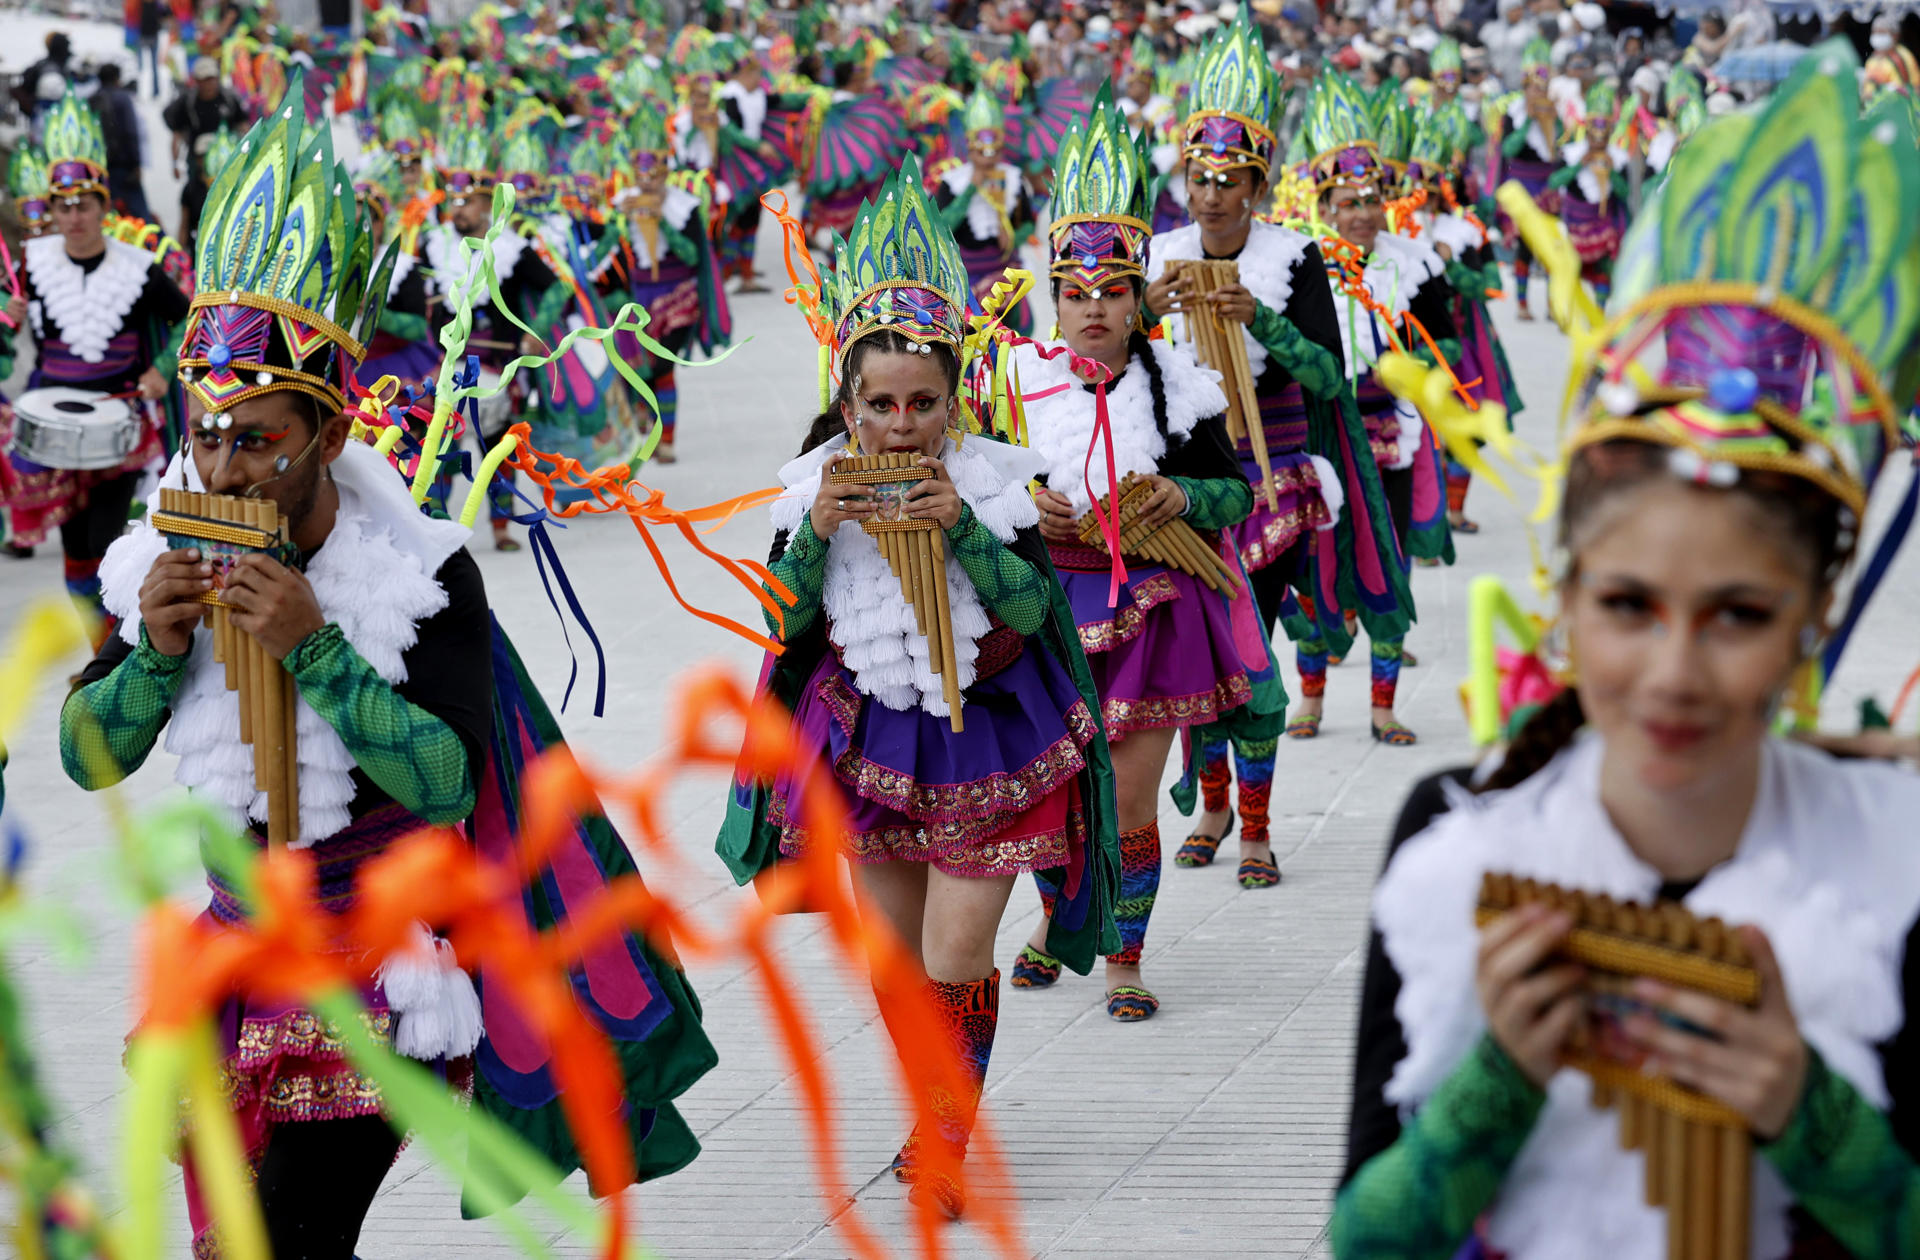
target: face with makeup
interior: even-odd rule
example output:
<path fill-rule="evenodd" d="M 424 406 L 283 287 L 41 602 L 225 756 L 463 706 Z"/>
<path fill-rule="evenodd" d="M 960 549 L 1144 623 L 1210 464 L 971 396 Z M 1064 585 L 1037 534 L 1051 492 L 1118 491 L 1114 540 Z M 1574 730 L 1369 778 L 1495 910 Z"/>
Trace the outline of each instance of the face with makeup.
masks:
<path fill-rule="evenodd" d="M 1375 186 L 1362 187 L 1338 186 L 1323 194 L 1322 213 L 1341 238 L 1367 254 L 1371 253 L 1380 233 L 1386 226 L 1384 205 L 1379 189 Z"/>
<path fill-rule="evenodd" d="M 1244 166 L 1225 171 L 1212 170 L 1200 162 L 1189 161 L 1185 172 L 1190 213 L 1208 238 L 1234 234 L 1250 225 L 1254 207 L 1265 194 L 1266 181 L 1256 167 Z"/>
<path fill-rule="evenodd" d="M 1062 337 L 1076 354 L 1113 366 L 1124 363 L 1129 338 L 1140 299 L 1135 282 L 1127 277 L 1109 275 L 1090 283 L 1080 278 L 1059 280 L 1056 297 L 1056 307 Z"/>
<path fill-rule="evenodd" d="M 316 414 L 328 408 L 302 392 L 278 391 L 249 399 L 209 418 L 195 400 L 189 423 L 190 453 L 202 485 L 211 493 L 244 496 L 257 487 L 259 497 L 273 502 L 291 523 L 293 539 L 304 547 L 318 546 L 324 539 L 331 513 L 319 513 L 326 467 L 341 455 L 351 423 L 346 415 L 336 414 L 316 426 Z"/>
<path fill-rule="evenodd" d="M 54 228 L 64 237 L 69 257 L 81 259 L 94 257 L 105 250 L 104 223 L 107 202 L 99 194 L 85 193 L 75 196 L 55 196 L 52 200 L 52 216 Z"/>
<path fill-rule="evenodd" d="M 1605 739 L 1610 770 L 1645 792 L 1686 797 L 1712 792 L 1752 767 L 1778 697 L 1804 655 L 1806 630 L 1824 623 L 1831 592 L 1816 575 L 1814 549 L 1747 493 L 1698 487 L 1658 475 L 1609 495 L 1571 535 L 1575 563 L 1562 594 L 1581 700 L 1589 722 Z"/>
<path fill-rule="evenodd" d="M 491 210 L 490 199 L 476 190 L 448 200 L 448 220 L 461 235 L 468 237 L 482 236 L 490 225 Z"/>
<path fill-rule="evenodd" d="M 849 383 L 849 399 L 841 404 L 841 419 L 864 454 L 897 453 L 937 456 L 944 444 L 946 430 L 954 422 L 956 401 L 940 357 L 934 354 L 873 352 L 857 356 Z"/>

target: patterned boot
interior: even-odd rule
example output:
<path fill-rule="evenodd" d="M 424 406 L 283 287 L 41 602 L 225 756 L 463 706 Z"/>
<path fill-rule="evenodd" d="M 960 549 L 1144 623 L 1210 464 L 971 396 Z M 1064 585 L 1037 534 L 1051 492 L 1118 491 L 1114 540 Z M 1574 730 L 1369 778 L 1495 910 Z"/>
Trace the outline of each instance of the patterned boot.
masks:
<path fill-rule="evenodd" d="M 1114 913 L 1123 945 L 1119 952 L 1106 956 L 1110 964 L 1136 967 L 1140 964 L 1144 940 L 1161 877 L 1161 846 L 1157 820 L 1144 827 L 1120 833 L 1119 841 L 1121 853 L 1121 893 Z M 1121 985 L 1107 993 L 1108 1015 L 1119 1022 L 1138 1022 L 1149 1018 L 1158 1010 L 1158 999 L 1149 991 L 1137 985 Z"/>
<path fill-rule="evenodd" d="M 917 1203 L 930 1199 L 948 1219 L 958 1219 L 965 1208 L 964 1192 L 956 1172 L 965 1155 L 977 1113 L 997 1028 L 1000 972 L 996 970 L 984 979 L 960 982 L 928 981 L 928 992 L 942 1018 L 959 1059 L 962 1087 L 958 1096 L 937 1090 L 931 1100 L 938 1140 L 951 1157 L 952 1168 L 925 1165 L 913 1150 L 920 1135 L 911 1136 L 901 1154 L 908 1159 L 908 1168 L 895 1175 L 913 1186 L 910 1197 Z"/>

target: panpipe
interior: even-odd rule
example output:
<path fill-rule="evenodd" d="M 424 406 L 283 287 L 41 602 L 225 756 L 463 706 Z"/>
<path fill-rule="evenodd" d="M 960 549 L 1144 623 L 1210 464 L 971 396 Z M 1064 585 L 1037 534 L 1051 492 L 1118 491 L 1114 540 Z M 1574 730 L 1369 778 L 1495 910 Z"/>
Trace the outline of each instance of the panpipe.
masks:
<path fill-rule="evenodd" d="M 1117 515 L 1122 553 L 1167 566 L 1196 577 L 1214 591 L 1234 595 L 1242 588 L 1239 574 L 1184 520 L 1176 516 L 1156 526 L 1146 525 L 1138 519 L 1142 506 L 1153 490 L 1153 482 L 1130 472 L 1120 483 Z M 1099 517 L 1091 511 L 1080 518 L 1077 528 L 1083 544 L 1105 550 L 1108 542 L 1099 527 Z M 1112 507 L 1112 494 L 1102 497 L 1102 507 Z"/>
<path fill-rule="evenodd" d="M 1642 1072 L 1643 1053 L 1625 1037 L 1622 1026 L 1633 1013 L 1655 1013 L 1630 992 L 1634 979 L 1645 977 L 1749 1006 L 1758 1004 L 1760 979 L 1736 933 L 1717 918 L 1702 919 L 1671 900 L 1644 905 L 1490 872 L 1484 877 L 1476 919 L 1482 926 L 1519 906 L 1541 903 L 1570 914 L 1574 926 L 1556 956 L 1586 967 L 1590 1017 L 1563 1049 L 1562 1061 L 1592 1077 L 1595 1107 L 1619 1107 L 1621 1146 L 1644 1154 L 1646 1203 L 1667 1210 L 1668 1260 L 1748 1260 L 1752 1150 L 1747 1121 L 1731 1109 L 1668 1078 Z"/>
<path fill-rule="evenodd" d="M 212 566 L 212 587 L 198 598 L 208 606 L 205 621 L 212 631 L 214 659 L 225 667 L 226 689 L 238 692 L 242 740 L 252 748 L 256 789 L 268 795 L 268 842 L 276 847 L 298 839 L 299 825 L 297 738 L 297 692 L 293 677 L 255 637 L 231 625 L 229 605 L 221 598 L 227 576 L 241 556 L 264 552 L 283 564 L 295 565 L 298 553 L 287 537 L 288 526 L 272 501 L 163 488 L 151 522 L 173 550 L 195 546 Z"/>
<path fill-rule="evenodd" d="M 935 520 L 909 517 L 905 498 L 916 485 L 933 476 L 932 470 L 916 463 L 919 456 L 908 453 L 847 456 L 831 468 L 829 482 L 868 487 L 875 499 L 876 511 L 862 522 L 864 530 L 874 538 L 914 612 L 919 633 L 928 641 L 930 669 L 940 678 L 953 732 L 963 731 L 961 693 L 952 626 L 943 532 Z"/>
<path fill-rule="evenodd" d="M 1176 278 L 1189 341 L 1193 343 L 1199 363 L 1221 373 L 1228 406 L 1225 422 L 1233 439 L 1247 438 L 1253 451 L 1271 511 L 1278 511 L 1277 492 L 1273 485 L 1270 460 L 1242 327 L 1222 319 L 1208 302 L 1192 300 L 1208 298 L 1221 287 L 1240 284 L 1236 260 L 1170 260 L 1165 266 Z"/>

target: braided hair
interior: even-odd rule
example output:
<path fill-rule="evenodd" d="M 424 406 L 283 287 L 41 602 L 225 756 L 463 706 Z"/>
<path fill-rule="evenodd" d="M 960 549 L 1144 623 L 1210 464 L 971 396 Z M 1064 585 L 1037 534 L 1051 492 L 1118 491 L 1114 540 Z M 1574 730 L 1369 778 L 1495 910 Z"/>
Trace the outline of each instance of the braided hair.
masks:
<path fill-rule="evenodd" d="M 1136 328 L 1129 337 L 1128 350 L 1141 363 L 1149 384 L 1155 425 L 1162 439 L 1168 438 L 1168 409 L 1162 370 L 1150 339 Z"/>
<path fill-rule="evenodd" d="M 1776 545 L 1800 554 L 1806 560 L 1812 586 L 1822 595 L 1830 590 L 1850 558 L 1853 538 L 1842 522 L 1843 504 L 1802 477 L 1743 469 L 1738 481 L 1726 489 L 1705 492 L 1743 495 L 1757 507 Z M 1602 506 L 1660 478 L 1672 478 L 1669 447 L 1630 439 L 1616 439 L 1580 448 L 1569 465 L 1559 531 L 1559 544 L 1575 561 L 1563 583 L 1563 592 L 1577 580 L 1579 549 L 1596 535 Z M 1476 790 L 1487 791 L 1516 786 L 1553 760 L 1572 740 L 1585 723 L 1585 712 L 1576 687 L 1570 686 L 1532 715 L 1511 743 L 1501 764 Z"/>

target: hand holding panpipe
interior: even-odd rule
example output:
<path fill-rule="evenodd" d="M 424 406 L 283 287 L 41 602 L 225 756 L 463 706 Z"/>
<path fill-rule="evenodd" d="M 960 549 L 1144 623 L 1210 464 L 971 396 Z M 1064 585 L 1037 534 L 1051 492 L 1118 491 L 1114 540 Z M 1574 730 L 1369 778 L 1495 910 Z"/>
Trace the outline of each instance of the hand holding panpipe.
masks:
<path fill-rule="evenodd" d="M 1149 479 L 1130 473 L 1121 480 L 1117 517 L 1122 552 L 1196 576 L 1212 590 L 1233 596 L 1242 588 L 1239 574 L 1184 520 L 1176 516 L 1153 527 L 1139 520 L 1142 506 L 1155 488 Z M 1100 515 L 1089 511 L 1080 518 L 1077 528 L 1083 544 L 1107 550 L 1107 541 L 1099 527 Z M 1103 508 L 1111 506 L 1113 495 L 1101 499 Z"/>
<path fill-rule="evenodd" d="M 268 837 L 270 845 L 281 846 L 299 838 L 297 731 L 297 691 L 292 674 L 254 637 L 231 625 L 229 606 L 220 598 L 226 577 L 240 556 L 261 551 L 292 567 L 299 555 L 287 538 L 287 526 L 272 501 L 163 488 L 151 522 L 173 548 L 197 547 L 212 568 L 212 587 L 198 598 L 208 606 L 204 622 L 212 629 L 215 661 L 224 665 L 227 688 L 238 692 L 242 741 L 252 746 L 256 789 L 268 795 Z"/>
<path fill-rule="evenodd" d="M 1169 260 L 1166 268 L 1176 275 L 1189 339 L 1201 364 L 1221 373 L 1227 401 L 1226 423 L 1230 434 L 1236 441 L 1243 437 L 1249 441 L 1265 488 L 1270 512 L 1279 510 L 1255 386 L 1241 326 L 1219 316 L 1209 299 L 1221 287 L 1239 284 L 1237 260 Z"/>
<path fill-rule="evenodd" d="M 1629 1015 L 1650 1010 L 1631 995 L 1632 981 L 1644 977 L 1752 1007 L 1760 1000 L 1760 977 L 1737 933 L 1717 918 L 1701 919 L 1673 901 L 1642 905 L 1490 872 L 1484 877 L 1475 921 L 1482 926 L 1526 904 L 1544 904 L 1570 916 L 1574 924 L 1555 957 L 1586 967 L 1589 1016 L 1563 1050 L 1562 1061 L 1592 1077 L 1595 1107 L 1619 1106 L 1621 1145 L 1645 1153 L 1645 1202 L 1668 1211 L 1668 1260 L 1748 1260 L 1752 1148 L 1747 1121 L 1730 1107 L 1671 1080 L 1642 1071 L 1643 1053 L 1620 1030 Z"/>
<path fill-rule="evenodd" d="M 962 732 L 961 697 L 947 584 L 944 532 L 935 520 L 907 516 L 906 496 L 916 484 L 933 476 L 932 470 L 917 463 L 919 456 L 908 453 L 846 456 L 829 469 L 829 483 L 856 484 L 871 487 L 876 510 L 862 522 L 862 528 L 874 538 L 914 611 L 919 633 L 928 640 L 930 670 L 940 677 L 952 731 Z"/>

